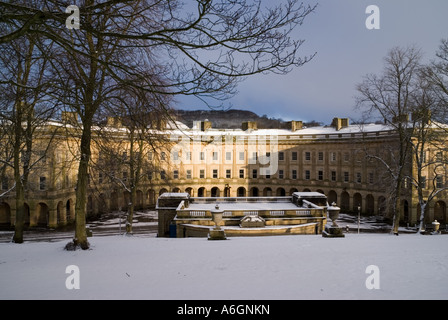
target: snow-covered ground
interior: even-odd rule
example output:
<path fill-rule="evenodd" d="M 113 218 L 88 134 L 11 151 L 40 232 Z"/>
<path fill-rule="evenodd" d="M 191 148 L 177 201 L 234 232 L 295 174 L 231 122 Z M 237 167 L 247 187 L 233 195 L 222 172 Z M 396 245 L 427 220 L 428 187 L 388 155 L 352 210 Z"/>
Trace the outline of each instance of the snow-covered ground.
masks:
<path fill-rule="evenodd" d="M 92 250 L 82 251 L 63 251 L 66 240 L 55 242 L 29 242 L 22 244 L 0 243 L 0 299 L 216 299 L 265 299 L 269 300 L 284 299 L 448 299 L 448 236 L 407 234 L 396 236 L 385 233 L 360 234 L 350 233 L 344 238 L 324 238 L 319 235 L 260 237 L 237 237 L 222 241 L 210 241 L 204 238 L 186 238 L 182 239 L 115 236 L 89 238 Z M 79 289 L 67 289 L 65 280 L 71 281 L 77 273 L 66 273 L 66 267 L 75 264 L 79 269 Z M 365 282 L 373 278 L 380 289 L 368 289 Z M 371 265 L 377 266 L 377 270 L 370 274 L 365 271 Z"/>

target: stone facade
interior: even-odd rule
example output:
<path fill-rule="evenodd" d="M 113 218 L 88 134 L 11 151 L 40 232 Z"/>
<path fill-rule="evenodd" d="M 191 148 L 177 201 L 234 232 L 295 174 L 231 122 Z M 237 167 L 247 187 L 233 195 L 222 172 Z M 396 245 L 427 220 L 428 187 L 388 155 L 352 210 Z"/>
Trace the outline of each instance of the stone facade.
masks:
<path fill-rule="evenodd" d="M 158 196 L 166 192 L 178 192 L 187 193 L 192 197 L 229 197 L 290 196 L 297 191 L 316 191 L 326 195 L 330 204 L 334 202 L 341 208 L 341 212 L 357 212 L 359 205 L 362 214 L 388 215 L 387 204 L 389 182 L 381 165 L 372 158 L 366 158 L 366 154 L 375 154 L 391 158 L 398 139 L 394 131 L 383 125 L 373 124 L 360 126 L 350 124 L 348 118 L 334 118 L 332 125 L 307 128 L 298 121 L 290 121 L 291 129 L 258 129 L 255 123 L 244 123 L 240 130 L 214 129 L 209 122 L 198 122 L 193 128 L 158 125 L 162 129 L 155 134 L 168 138 L 166 143 L 143 156 L 152 165 L 144 168 L 145 175 L 136 191 L 136 209 L 155 208 Z M 27 214 L 26 221 L 31 226 L 55 227 L 64 225 L 74 220 L 75 188 L 76 183 L 79 135 L 71 122 L 77 120 L 69 114 L 63 114 L 64 121 L 48 123 L 48 126 L 58 126 L 65 129 L 53 141 L 43 161 L 30 175 L 26 201 Z M 129 202 L 129 193 L 118 184 L 109 180 L 96 168 L 92 165 L 87 208 L 88 214 L 93 215 L 112 210 L 126 210 Z M 419 218 L 416 190 L 409 184 L 405 184 L 402 197 L 401 221 L 415 224 Z M 0 225 L 13 226 L 15 219 L 14 191 L 0 197 Z M 447 220 L 446 202 L 447 192 L 443 190 L 429 206 L 427 221 L 437 220 L 444 224 Z M 110 124 L 116 134 L 116 139 L 126 142 L 125 130 L 119 120 L 109 119 Z M 12 172 L 7 170 L 3 177 L 0 191 L 4 192 L 13 185 Z M 96 147 L 92 144 L 92 163 L 99 163 L 101 156 Z M 407 175 L 416 175 L 415 168 L 410 161 L 407 171 Z M 128 176 L 127 167 L 122 167 L 119 175 Z M 428 159 L 438 151 L 428 149 Z M 429 166 L 426 173 L 429 179 L 432 173 Z M 447 180 L 443 175 L 442 184 Z"/>

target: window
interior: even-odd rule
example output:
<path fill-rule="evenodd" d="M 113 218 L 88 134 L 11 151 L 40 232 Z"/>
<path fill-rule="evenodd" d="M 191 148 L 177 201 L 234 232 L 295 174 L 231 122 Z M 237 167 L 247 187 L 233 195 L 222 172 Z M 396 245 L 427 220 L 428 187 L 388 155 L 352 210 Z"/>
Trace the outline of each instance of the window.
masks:
<path fill-rule="evenodd" d="M 297 179 L 297 171 L 298 170 L 294 169 L 292 171 L 292 179 Z"/>
<path fill-rule="evenodd" d="M 129 172 L 125 171 L 123 172 L 122 173 L 122 179 L 123 181 L 127 181 L 128 173 Z"/>
<path fill-rule="evenodd" d="M 252 155 L 252 159 L 256 161 L 258 159 L 257 152 L 253 152 Z"/>
<path fill-rule="evenodd" d="M 200 160 L 205 160 L 205 153 L 204 152 L 200 152 L 199 155 Z"/>
<path fill-rule="evenodd" d="M 336 181 L 337 180 L 337 176 L 336 171 L 331 171 L 331 181 Z"/>
<path fill-rule="evenodd" d="M 218 178 L 218 170 L 217 169 L 213 169 L 212 173 L 212 177 L 215 179 Z"/>
<path fill-rule="evenodd" d="M 436 161 L 438 162 L 442 162 L 443 160 L 443 152 L 439 151 L 441 152 L 437 152 L 436 155 Z"/>
<path fill-rule="evenodd" d="M 280 161 L 284 161 L 284 152 L 279 152 L 278 156 L 278 160 Z"/>
<path fill-rule="evenodd" d="M 187 179 L 191 179 L 192 177 L 192 173 L 191 169 L 187 169 L 189 170 L 186 170 L 186 177 Z"/>
<path fill-rule="evenodd" d="M 150 150 L 148 153 L 148 160 L 151 161 L 152 161 L 153 158 L 153 154 Z"/>
<path fill-rule="evenodd" d="M 252 174 L 252 178 L 257 178 L 257 169 L 253 169 Z"/>
<path fill-rule="evenodd" d="M 40 177 L 39 182 L 39 189 L 42 190 L 46 190 L 46 177 Z"/>
<path fill-rule="evenodd" d="M 239 160 L 244 160 L 244 152 L 239 152 Z"/>
<path fill-rule="evenodd" d="M 231 178 L 231 169 L 226 169 L 226 178 L 229 178 L 227 179 Z"/>
<path fill-rule="evenodd" d="M 426 163 L 426 158 L 427 158 L 426 154 L 427 156 L 427 151 L 423 151 L 422 153 L 422 157 L 421 161 L 422 163 Z"/>
<path fill-rule="evenodd" d="M 177 151 L 173 151 L 172 153 L 172 157 L 174 161 L 177 161 L 179 158 L 179 152 Z"/>
<path fill-rule="evenodd" d="M 344 161 L 347 162 L 350 160 L 350 153 L 346 152 L 345 154 L 344 152 Z"/>
<path fill-rule="evenodd" d="M 443 176 L 441 175 L 437 175 L 436 178 L 436 187 L 438 188 L 442 188 L 444 187 L 443 180 Z"/>
<path fill-rule="evenodd" d="M 166 160 L 166 153 L 165 152 L 161 152 L 161 160 Z"/>
<path fill-rule="evenodd" d="M 1 186 L 2 186 L 2 190 L 8 190 L 8 178 L 6 177 L 2 177 L 2 181 Z"/>
<path fill-rule="evenodd" d="M 292 162 L 293 161 L 297 161 L 297 152 L 293 151 L 291 155 Z"/>
<path fill-rule="evenodd" d="M 233 153 L 229 152 L 226 152 L 226 160 L 229 161 L 231 160 L 231 154 Z"/>
<path fill-rule="evenodd" d="M 213 152 L 212 155 L 212 159 L 214 160 L 218 160 L 218 152 Z M 203 160 L 202 158 L 201 160 Z"/>
<path fill-rule="evenodd" d="M 360 172 L 357 172 L 356 175 L 356 181 L 357 183 L 361 183 L 362 181 L 362 176 Z"/>
<path fill-rule="evenodd" d="M 310 161 L 311 159 L 311 152 L 305 152 L 305 159 L 306 161 Z"/>
<path fill-rule="evenodd" d="M 318 152 L 318 159 L 319 161 L 323 161 L 324 159 L 324 153 L 322 152 Z"/>
<path fill-rule="evenodd" d="M 284 170 L 282 170 L 280 169 L 278 174 L 278 178 L 281 179 L 285 178 L 284 177 Z"/>
<path fill-rule="evenodd" d="M 337 157 L 336 159 L 336 152 L 332 152 L 331 155 L 331 161 L 336 161 Z"/>
<path fill-rule="evenodd" d="M 161 179 L 164 179 L 162 180 L 166 179 L 166 173 L 163 169 L 162 171 L 161 169 L 160 174 Z"/>
<path fill-rule="evenodd" d="M 148 180 L 152 180 L 153 177 L 152 172 L 153 171 L 148 171 L 147 174 Z"/>
<path fill-rule="evenodd" d="M 101 185 L 103 182 L 103 174 L 100 172 L 98 175 L 98 181 Z"/>
<path fill-rule="evenodd" d="M 201 179 L 205 178 L 205 170 L 204 169 L 200 169 L 200 174 L 199 176 Z"/>
<path fill-rule="evenodd" d="M 174 170 L 173 173 L 173 177 L 174 179 L 178 179 L 179 177 L 179 171 L 178 170 Z"/>
<path fill-rule="evenodd" d="M 125 161 L 127 160 L 127 153 L 125 150 L 122 154 L 122 160 Z"/>
<path fill-rule="evenodd" d="M 318 180 L 323 180 L 323 172 L 324 171 L 320 170 L 318 172 Z"/>
<path fill-rule="evenodd" d="M 244 178 L 244 169 L 240 169 L 239 172 L 239 178 Z"/>
<path fill-rule="evenodd" d="M 369 184 L 374 184 L 374 174 L 373 172 L 369 172 Z"/>
<path fill-rule="evenodd" d="M 191 160 L 191 152 L 189 151 L 187 151 L 185 155 L 186 156 L 186 160 Z"/>
<path fill-rule="evenodd" d="M 305 170 L 305 180 L 310 180 L 310 170 Z"/>
<path fill-rule="evenodd" d="M 421 188 L 424 189 L 426 188 L 426 180 L 427 182 L 426 176 L 422 176 L 421 179 Z"/>
<path fill-rule="evenodd" d="M 345 171 L 344 174 L 344 182 L 349 182 L 349 172 Z"/>

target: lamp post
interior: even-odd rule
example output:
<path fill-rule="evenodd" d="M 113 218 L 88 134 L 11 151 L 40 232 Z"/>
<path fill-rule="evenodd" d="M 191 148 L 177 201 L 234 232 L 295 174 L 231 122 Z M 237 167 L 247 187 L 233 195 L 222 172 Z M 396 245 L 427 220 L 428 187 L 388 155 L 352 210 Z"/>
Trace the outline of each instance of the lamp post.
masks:
<path fill-rule="evenodd" d="M 362 205 L 358 204 L 358 235 L 360 232 L 360 214 L 361 206 Z"/>

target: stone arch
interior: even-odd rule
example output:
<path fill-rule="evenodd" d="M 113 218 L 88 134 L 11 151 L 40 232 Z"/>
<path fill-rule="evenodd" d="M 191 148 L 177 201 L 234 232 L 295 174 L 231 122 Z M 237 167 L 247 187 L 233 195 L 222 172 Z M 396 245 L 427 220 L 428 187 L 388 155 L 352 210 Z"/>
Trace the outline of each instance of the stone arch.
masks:
<path fill-rule="evenodd" d="M 366 201 L 365 210 L 367 214 L 372 215 L 373 215 L 375 210 L 374 209 L 374 198 L 372 194 L 368 194 L 366 197 Z"/>
<path fill-rule="evenodd" d="M 383 216 L 385 216 L 387 212 L 387 201 L 385 197 L 383 196 L 379 196 L 377 202 L 378 211 L 378 215 Z"/>
<path fill-rule="evenodd" d="M 201 187 L 198 189 L 197 196 L 200 197 L 205 197 L 206 195 L 206 191 L 205 187 Z"/>
<path fill-rule="evenodd" d="M 446 221 L 446 204 L 444 201 L 440 200 L 441 201 L 437 201 L 434 206 L 434 219 L 441 223 L 445 223 Z"/>
<path fill-rule="evenodd" d="M 87 215 L 89 215 L 93 214 L 93 207 L 94 209 L 93 199 L 92 195 L 90 195 L 88 196 L 87 207 Z"/>
<path fill-rule="evenodd" d="M 165 193 L 169 191 L 165 188 L 161 188 L 163 189 L 160 189 L 159 194 L 159 196 L 163 194 L 164 193 Z"/>
<path fill-rule="evenodd" d="M 72 209 L 73 207 L 73 200 L 69 199 L 66 201 L 65 208 L 66 222 L 71 222 L 74 218 L 74 213 Z"/>
<path fill-rule="evenodd" d="M 178 187 L 176 187 L 172 189 L 172 192 L 175 193 L 180 193 L 181 191 L 182 190 Z"/>
<path fill-rule="evenodd" d="M 347 191 L 343 191 L 341 194 L 341 198 L 340 205 L 341 211 L 346 212 L 350 210 L 350 197 Z"/>
<path fill-rule="evenodd" d="M 63 201 L 59 201 L 57 204 L 57 223 L 58 225 L 62 223 L 66 222 L 65 207 Z"/>
<path fill-rule="evenodd" d="M 265 187 L 263 190 L 263 196 L 272 196 L 272 189 L 269 187 Z"/>
<path fill-rule="evenodd" d="M 42 202 L 39 202 L 36 209 L 36 223 L 38 226 L 47 227 L 49 222 L 49 208 L 47 204 Z"/>
<path fill-rule="evenodd" d="M 143 192 L 141 190 L 137 190 L 136 193 L 136 201 L 135 208 L 136 210 L 140 210 L 143 209 Z"/>
<path fill-rule="evenodd" d="M 330 190 L 328 194 L 328 203 L 330 204 L 334 203 L 338 204 L 338 199 L 337 194 L 334 190 Z"/>
<path fill-rule="evenodd" d="M 323 194 L 325 194 L 325 192 L 321 189 L 317 189 L 316 192 Z"/>
<path fill-rule="evenodd" d="M 112 191 L 110 195 L 110 210 L 113 211 L 117 211 L 119 210 L 118 193 L 116 191 Z"/>
<path fill-rule="evenodd" d="M 122 210 L 126 210 L 125 211 L 128 209 L 130 201 L 131 201 L 131 195 L 129 191 L 123 191 L 123 197 Z"/>
<path fill-rule="evenodd" d="M 217 187 L 213 187 L 211 190 L 211 197 L 219 197 L 220 195 L 220 189 Z"/>
<path fill-rule="evenodd" d="M 107 202 L 105 194 L 101 193 L 98 198 L 98 212 L 99 214 L 103 214 L 107 212 Z"/>
<path fill-rule="evenodd" d="M 189 187 L 185 189 L 185 192 L 189 194 L 191 198 L 192 197 L 194 196 L 194 192 L 193 188 Z"/>
<path fill-rule="evenodd" d="M 11 210 L 9 204 L 5 202 L 1 202 L 3 203 L 0 203 L 0 225 L 10 226 L 11 224 Z"/>
<path fill-rule="evenodd" d="M 405 199 L 403 199 L 401 203 L 401 211 L 402 213 L 400 218 L 402 218 L 404 222 L 408 222 L 410 217 L 409 214 L 409 202 Z"/>
<path fill-rule="evenodd" d="M 291 188 L 290 190 L 290 194 L 291 196 L 294 192 L 298 192 L 298 189 L 296 188 Z"/>
<path fill-rule="evenodd" d="M 310 192 L 312 191 L 308 188 L 304 188 L 303 191 L 304 192 Z"/>
<path fill-rule="evenodd" d="M 279 196 L 286 196 L 286 192 L 284 188 L 280 187 L 278 189 L 277 187 L 276 195 Z"/>
<path fill-rule="evenodd" d="M 237 190 L 237 197 L 245 197 L 246 195 L 246 189 L 243 187 L 239 187 Z"/>
<path fill-rule="evenodd" d="M 154 206 L 156 203 L 156 194 L 155 190 L 151 189 L 150 188 L 147 192 L 148 205 L 150 206 Z"/>
<path fill-rule="evenodd" d="M 259 189 L 256 187 L 252 187 L 250 190 L 250 196 L 254 197 L 258 197 L 259 195 Z"/>
<path fill-rule="evenodd" d="M 362 207 L 361 208 L 361 212 L 363 212 L 363 206 L 362 195 L 359 193 L 355 193 L 353 196 L 353 212 L 358 212 L 358 206 Z"/>

